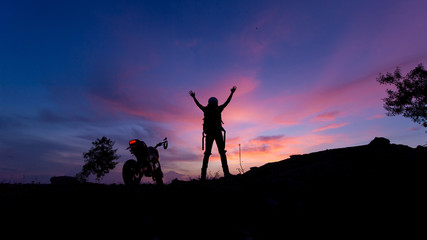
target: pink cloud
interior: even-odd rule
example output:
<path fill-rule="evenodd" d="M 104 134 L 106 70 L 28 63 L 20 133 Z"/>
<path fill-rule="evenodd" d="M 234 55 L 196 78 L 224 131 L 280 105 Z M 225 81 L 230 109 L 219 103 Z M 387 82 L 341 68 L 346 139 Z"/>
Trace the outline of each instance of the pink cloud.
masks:
<path fill-rule="evenodd" d="M 289 137 L 282 135 L 273 135 L 271 136 L 260 136 L 247 140 L 248 136 L 244 136 L 243 138 L 240 138 L 238 142 L 227 142 L 227 149 L 231 150 L 227 154 L 229 157 L 231 163 L 235 162 L 239 157 L 239 145 L 241 142 L 241 151 L 246 162 L 250 162 L 255 165 L 259 165 L 271 161 L 277 161 L 285 158 L 291 154 L 285 154 L 290 152 L 294 153 L 293 146 L 300 144 L 298 137 Z"/>
<path fill-rule="evenodd" d="M 281 147 L 285 139 L 284 135 L 275 135 L 273 136 L 259 136 L 253 139 L 249 140 L 248 145 L 246 148 L 246 151 L 254 153 L 257 152 L 267 153 L 272 152 L 277 149 Z"/>
<path fill-rule="evenodd" d="M 345 126 L 349 124 L 348 122 L 343 122 L 345 123 L 335 123 L 327 125 L 323 127 L 318 128 L 313 130 L 313 132 L 317 132 L 324 131 L 330 129 L 334 129 L 339 128 Z"/>
<path fill-rule="evenodd" d="M 339 111 L 334 111 L 330 112 L 327 112 L 318 114 L 317 116 L 312 119 L 312 121 L 334 121 L 335 119 L 340 113 Z"/>
<path fill-rule="evenodd" d="M 362 110 L 371 106 L 381 104 L 381 97 L 384 91 L 375 80 L 376 75 L 364 78 L 343 84 L 328 86 L 315 86 L 309 91 L 287 96 L 277 97 L 276 101 L 283 104 L 281 108 L 287 111 L 277 115 L 275 119 L 277 123 L 301 123 L 303 120 L 312 119 L 312 121 L 327 120 L 335 119 L 338 115 L 342 117 L 347 115 L 356 114 Z M 332 111 L 329 109 L 335 109 Z"/>

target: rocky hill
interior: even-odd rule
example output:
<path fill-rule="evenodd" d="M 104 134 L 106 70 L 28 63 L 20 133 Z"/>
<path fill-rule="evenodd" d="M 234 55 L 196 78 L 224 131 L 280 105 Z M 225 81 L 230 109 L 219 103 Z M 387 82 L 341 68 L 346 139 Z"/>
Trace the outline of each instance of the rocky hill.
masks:
<path fill-rule="evenodd" d="M 245 174 L 226 179 L 215 179 L 204 182 L 196 181 L 175 181 L 163 187 L 149 184 L 132 187 L 121 185 L 82 184 L 62 186 L 56 185 L 18 185 L 0 184 L 2 218 L 11 223 L 26 223 L 39 229 L 48 226 L 58 232 L 64 231 L 70 234 L 82 234 L 86 236 L 109 237 L 113 233 L 148 239 L 283 239 L 293 236 L 340 237 L 382 237 L 403 235 L 406 239 L 414 233 L 418 238 L 425 233 L 427 166 L 427 147 L 412 148 L 404 145 L 392 144 L 386 138 L 376 138 L 367 145 L 328 150 L 302 155 L 295 155 L 287 159 L 252 169 Z"/>

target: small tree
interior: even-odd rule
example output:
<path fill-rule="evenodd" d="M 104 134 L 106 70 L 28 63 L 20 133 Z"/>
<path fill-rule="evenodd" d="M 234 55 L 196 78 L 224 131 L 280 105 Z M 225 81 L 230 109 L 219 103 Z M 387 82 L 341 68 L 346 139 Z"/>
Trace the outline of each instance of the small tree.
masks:
<path fill-rule="evenodd" d="M 397 91 L 387 89 L 388 97 L 383 99 L 384 103 L 384 108 L 388 111 L 387 116 L 393 116 L 402 114 L 405 117 L 409 117 L 415 122 L 421 124 L 425 127 L 427 127 L 427 72 L 421 63 L 416 68 L 412 70 L 403 78 L 398 67 L 393 74 L 389 73 L 385 75 L 381 74 L 376 80 L 381 84 L 395 85 Z"/>
<path fill-rule="evenodd" d="M 101 178 L 111 170 L 119 163 L 114 160 L 118 160 L 120 156 L 116 155 L 117 149 L 113 149 L 114 142 L 104 136 L 100 140 L 99 137 L 96 141 L 92 142 L 92 148 L 87 152 L 82 154 L 85 159 L 85 162 L 80 173 L 76 174 L 76 178 L 82 182 L 86 182 L 89 175 L 92 174 L 96 174 L 96 180 L 99 182 Z"/>

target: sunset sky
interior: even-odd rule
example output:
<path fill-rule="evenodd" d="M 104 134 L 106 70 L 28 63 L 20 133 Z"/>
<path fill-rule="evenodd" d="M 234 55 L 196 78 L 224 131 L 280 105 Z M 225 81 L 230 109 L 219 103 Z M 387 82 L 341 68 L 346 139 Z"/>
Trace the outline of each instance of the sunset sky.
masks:
<path fill-rule="evenodd" d="M 122 183 L 121 170 L 124 162 L 133 157 L 126 149 L 129 140 L 139 138 L 151 146 L 168 136 L 169 146 L 168 150 L 159 149 L 163 171 L 169 180 L 176 176 L 185 179 L 199 177 L 203 153 L 201 149 L 202 114 L 187 92 L 192 89 L 201 103 L 205 106 L 209 97 L 216 96 L 222 105 L 235 84 L 238 90 L 223 114 L 224 127 L 227 131 L 227 154 L 231 173 L 238 174 L 240 143 L 243 169 L 288 158 L 291 154 L 301 154 L 328 149 L 368 144 L 375 136 L 387 137 L 391 142 L 415 147 L 427 143 L 425 128 L 401 116 L 387 117 L 383 106 L 386 88 L 375 81 L 380 73 L 392 72 L 399 66 L 404 74 L 421 63 L 427 66 L 427 0 L 351 1 L 262 1 L 1 1 L 0 9 L 0 182 L 49 182 L 49 177 L 65 175 L 74 176 L 84 164 L 83 153 L 90 149 L 92 141 L 105 136 L 113 140 L 121 158 L 116 168 L 104 177 L 102 183 Z M 211 175 L 222 174 L 218 152 L 214 146 L 208 169 Z"/>

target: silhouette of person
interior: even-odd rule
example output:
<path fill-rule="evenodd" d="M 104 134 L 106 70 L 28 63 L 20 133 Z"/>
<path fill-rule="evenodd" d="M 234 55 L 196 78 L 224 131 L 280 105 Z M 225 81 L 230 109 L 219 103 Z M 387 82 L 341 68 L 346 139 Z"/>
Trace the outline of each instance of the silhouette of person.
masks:
<path fill-rule="evenodd" d="M 231 176 L 228 166 L 227 162 L 225 146 L 225 139 L 223 138 L 222 131 L 225 131 L 222 126 L 223 122 L 222 121 L 221 114 L 224 109 L 230 102 L 233 95 L 237 88 L 234 85 L 230 90 L 231 92 L 228 98 L 224 104 L 218 106 L 218 101 L 216 97 L 211 97 L 208 101 L 208 105 L 204 106 L 199 103 L 195 96 L 195 92 L 191 91 L 189 93 L 195 102 L 198 107 L 203 111 L 204 115 L 203 131 L 206 136 L 206 148 L 204 154 L 203 162 L 201 170 L 201 180 L 205 180 L 208 163 L 212 148 L 214 140 L 215 140 L 220 156 L 222 166 L 225 178 Z"/>

